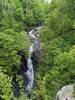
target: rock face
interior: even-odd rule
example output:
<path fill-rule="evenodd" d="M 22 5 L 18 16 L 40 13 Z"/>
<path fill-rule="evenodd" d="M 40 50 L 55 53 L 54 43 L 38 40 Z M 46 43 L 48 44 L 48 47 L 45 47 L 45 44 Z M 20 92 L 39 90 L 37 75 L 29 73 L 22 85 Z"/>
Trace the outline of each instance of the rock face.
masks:
<path fill-rule="evenodd" d="M 75 100 L 73 97 L 73 92 L 74 88 L 73 90 L 73 85 L 68 85 L 66 86 L 65 86 L 57 93 L 56 98 L 55 100 Z"/>

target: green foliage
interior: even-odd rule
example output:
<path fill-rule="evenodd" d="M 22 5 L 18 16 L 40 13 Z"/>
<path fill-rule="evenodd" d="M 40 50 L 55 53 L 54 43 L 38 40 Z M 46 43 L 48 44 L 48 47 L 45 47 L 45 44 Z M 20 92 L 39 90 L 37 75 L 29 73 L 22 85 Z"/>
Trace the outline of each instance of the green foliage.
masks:
<path fill-rule="evenodd" d="M 12 91 L 11 81 L 11 77 L 10 77 L 6 75 L 2 72 L 0 70 L 0 97 L 6 100 L 9 100 L 13 94 Z"/>
<path fill-rule="evenodd" d="M 71 84 L 75 83 L 75 78 L 74 80 L 75 72 L 74 74 L 75 70 L 75 66 L 74 68 L 75 64 L 75 46 L 72 48 L 71 49 L 69 52 L 65 52 L 60 54 L 55 58 L 54 65 L 50 71 L 49 73 L 51 74 L 49 75 L 50 74 L 46 75 L 47 88 L 49 89 L 49 91 L 47 90 L 48 92 L 50 97 L 53 96 L 53 98 L 56 94 L 58 90 L 59 92 L 59 88 L 60 90 L 62 86 L 63 88 L 64 85 Z M 51 93 L 53 92 L 53 94 L 50 94 Z"/>
<path fill-rule="evenodd" d="M 12 29 L 8 29 L 8 30 L 3 31 L 5 32 L 0 32 L 0 37 L 1 35 L 0 40 L 0 54 L 1 52 L 0 57 L 0 66 L 4 68 L 5 69 L 7 69 L 8 73 L 9 71 L 11 75 L 13 72 L 11 71 L 15 68 L 17 67 L 15 66 L 19 67 L 20 61 L 20 56 L 18 55 L 18 51 L 21 51 L 19 50 L 24 49 L 28 47 L 27 45 L 28 41 L 27 35 L 24 35 L 27 33 L 23 32 L 19 32 L 21 33 L 16 32 Z"/>
<path fill-rule="evenodd" d="M 43 1 L 41 0 L 33 0 L 29 1 L 31 0 L 24 1 L 26 0 L 22 0 L 23 2 L 22 1 L 23 5 L 25 18 L 24 22 L 27 27 L 32 27 L 43 23 L 45 18 L 45 11 L 46 13 L 45 9 L 45 5 Z"/>
<path fill-rule="evenodd" d="M 32 96 L 31 100 L 54 100 L 57 92 L 62 87 L 65 85 L 73 83 L 74 85 L 75 81 L 75 1 L 73 0 L 52 0 L 51 4 L 48 4 L 44 3 L 44 0 L 0 0 L 0 70 L 1 68 L 0 75 L 0 97 L 4 98 L 6 100 L 10 100 L 10 97 L 12 97 L 16 100 L 18 98 L 14 98 L 13 96 L 11 83 L 13 75 L 16 75 L 20 88 L 20 96 L 19 100 L 28 100 L 28 99 L 23 92 L 24 92 L 23 82 L 23 78 L 19 75 L 17 74 L 19 69 L 20 69 L 21 57 L 21 56 L 18 51 L 25 51 L 24 54 L 26 56 L 28 52 L 26 50 L 29 46 L 29 39 L 25 30 L 27 30 L 33 27 L 43 24 L 43 28 L 40 32 L 41 40 L 42 44 L 41 61 L 39 64 L 36 64 L 37 67 L 35 72 L 36 76 L 37 88 L 33 89 Z"/>
<path fill-rule="evenodd" d="M 48 98 L 48 100 L 54 100 L 57 92 L 61 89 L 64 85 L 71 84 L 75 83 L 75 78 L 74 80 L 75 73 L 74 75 L 75 69 L 75 61 L 74 52 L 75 48 L 74 46 L 75 42 L 74 38 L 75 39 L 74 20 L 75 15 L 74 11 L 75 9 L 74 0 L 52 0 L 52 2 L 49 7 L 47 13 L 49 14 L 46 17 L 43 28 L 41 31 L 41 39 L 43 43 L 42 61 L 38 68 L 38 71 L 42 79 L 44 76 L 45 80 L 45 87 L 46 91 L 45 94 L 47 94 Z"/>

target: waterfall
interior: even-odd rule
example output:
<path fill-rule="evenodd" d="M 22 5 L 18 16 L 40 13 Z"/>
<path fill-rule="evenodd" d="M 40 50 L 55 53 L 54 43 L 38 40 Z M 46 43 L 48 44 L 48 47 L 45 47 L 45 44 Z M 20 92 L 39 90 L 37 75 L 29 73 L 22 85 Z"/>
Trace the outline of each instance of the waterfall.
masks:
<path fill-rule="evenodd" d="M 25 73 L 27 78 L 26 81 L 27 81 L 26 88 L 26 95 L 29 96 L 32 90 L 34 82 L 34 68 L 31 57 L 32 53 L 38 49 L 39 47 L 40 49 L 39 35 L 38 30 L 41 28 L 39 27 L 36 28 L 31 30 L 29 33 L 30 44 L 29 51 L 29 55 L 27 61 L 27 69 L 26 73 Z"/>

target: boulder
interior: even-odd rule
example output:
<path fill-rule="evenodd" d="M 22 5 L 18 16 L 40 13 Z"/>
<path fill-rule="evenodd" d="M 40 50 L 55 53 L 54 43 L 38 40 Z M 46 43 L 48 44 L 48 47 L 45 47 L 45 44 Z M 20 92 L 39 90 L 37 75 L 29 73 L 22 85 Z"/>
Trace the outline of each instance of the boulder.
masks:
<path fill-rule="evenodd" d="M 73 97 L 74 87 L 73 85 L 66 85 L 68 86 L 64 86 L 60 91 L 59 90 L 56 96 L 56 100 L 75 100 Z"/>

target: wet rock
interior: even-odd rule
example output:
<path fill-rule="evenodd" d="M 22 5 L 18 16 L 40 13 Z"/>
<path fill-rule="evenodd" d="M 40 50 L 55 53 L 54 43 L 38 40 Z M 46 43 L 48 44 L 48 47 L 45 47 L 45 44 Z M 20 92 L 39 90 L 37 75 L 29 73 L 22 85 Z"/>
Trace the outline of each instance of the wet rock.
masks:
<path fill-rule="evenodd" d="M 32 53 L 32 59 L 33 63 L 38 64 L 36 63 L 40 63 L 41 59 L 41 51 L 40 50 L 36 50 L 36 51 Z"/>

